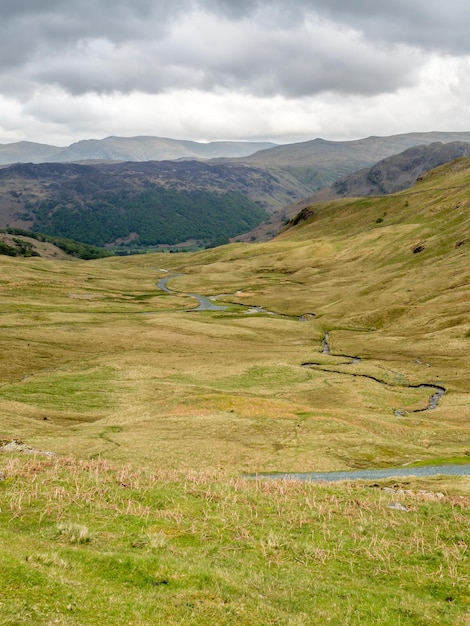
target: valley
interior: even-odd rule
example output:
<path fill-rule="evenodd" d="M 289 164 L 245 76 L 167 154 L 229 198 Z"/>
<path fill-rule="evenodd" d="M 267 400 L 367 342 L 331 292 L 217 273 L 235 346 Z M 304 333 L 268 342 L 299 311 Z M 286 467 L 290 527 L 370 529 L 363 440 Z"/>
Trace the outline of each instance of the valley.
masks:
<path fill-rule="evenodd" d="M 470 246 L 469 3 L 283 0 L 61 0 L 3 0 L 0 10 L 0 608 L 0 626 L 470 626 Z"/>
<path fill-rule="evenodd" d="M 470 159 L 460 159 L 425 174 L 412 189 L 376 198 L 346 198 L 312 205 L 269 242 L 233 243 L 196 252 L 147 254 L 93 259 L 0 256 L 0 381 L 1 443 L 7 446 L 0 453 L 0 536 L 3 591 L 0 612 L 5 623 L 122 624 L 239 624 L 252 626 L 323 623 L 432 625 L 467 623 L 469 617 L 468 579 L 470 570 L 467 533 L 470 507 L 469 337 L 470 269 L 468 258 Z M 253 475 L 364 471 L 376 468 L 402 470 L 390 477 L 348 474 L 338 483 L 253 479 Z M 463 475 L 418 475 L 417 466 L 464 466 Z"/>
<path fill-rule="evenodd" d="M 140 454 L 171 466 L 184 461 L 187 450 L 194 445 L 194 422 L 210 420 L 210 436 L 197 445 L 198 455 L 190 457 L 192 465 L 233 468 L 242 471 L 297 471 L 314 462 L 307 470 L 396 465 L 418 458 L 466 456 L 469 427 L 465 419 L 469 388 L 466 340 L 468 336 L 467 247 L 465 236 L 468 217 L 465 203 L 466 159 L 429 174 L 411 191 L 376 199 L 345 200 L 316 207 L 312 215 L 266 244 L 233 244 L 197 253 L 102 259 L 86 262 L 4 259 L 2 338 L 11 349 L 5 350 L 0 394 L 8 424 L 21 437 L 34 433 L 33 445 L 48 448 L 53 441 L 59 453 L 68 453 L 71 442 L 60 427 L 69 423 L 79 435 L 72 443 L 92 455 L 104 453 L 126 461 Z M 102 406 L 97 392 L 95 406 L 84 413 L 74 399 L 84 396 L 88 377 L 100 379 L 106 371 Z M 195 313 L 194 293 L 217 297 L 219 310 Z M 442 388 L 446 390 L 434 411 L 422 413 L 432 395 Z M 121 429 L 111 444 L 101 437 L 104 424 Z M 169 279 L 160 266 L 172 273 L 171 292 L 157 289 Z M 150 436 L 158 438 L 158 448 L 145 448 Z M 328 353 L 321 349 L 324 334 L 328 331 Z M 47 396 L 38 390 L 49 380 Z M 340 355 L 360 356 L 354 363 Z M 180 434 L 176 441 L 171 437 L 172 427 Z M 44 362 L 54 375 L 43 371 Z"/>

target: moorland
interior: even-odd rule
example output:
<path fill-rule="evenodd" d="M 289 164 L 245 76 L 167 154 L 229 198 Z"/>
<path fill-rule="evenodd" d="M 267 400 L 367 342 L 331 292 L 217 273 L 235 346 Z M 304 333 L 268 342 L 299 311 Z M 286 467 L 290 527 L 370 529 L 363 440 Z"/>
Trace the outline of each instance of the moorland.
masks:
<path fill-rule="evenodd" d="M 377 198 L 348 198 L 314 205 L 291 221 L 277 237 L 266 243 L 236 243 L 194 253 L 109 257 L 95 260 L 0 257 L 2 296 L 0 390 L 3 441 L 23 441 L 37 453 L 2 452 L 0 491 L 2 593 L 0 615 L 4 624 L 335 624 L 470 624 L 468 525 L 470 501 L 470 477 L 412 478 L 413 463 L 468 463 L 470 455 L 469 393 L 469 206 L 470 160 L 462 159 L 429 172 L 410 190 Z M 352 481 L 330 485 L 246 478 L 251 473 L 332 470 L 410 465 L 410 477 L 373 482 Z M 197 311 L 192 292 L 212 297 L 225 310 Z M 429 409 L 431 386 L 446 389 L 435 408 Z M 167 275 L 171 293 L 157 288 L 157 282 Z"/>

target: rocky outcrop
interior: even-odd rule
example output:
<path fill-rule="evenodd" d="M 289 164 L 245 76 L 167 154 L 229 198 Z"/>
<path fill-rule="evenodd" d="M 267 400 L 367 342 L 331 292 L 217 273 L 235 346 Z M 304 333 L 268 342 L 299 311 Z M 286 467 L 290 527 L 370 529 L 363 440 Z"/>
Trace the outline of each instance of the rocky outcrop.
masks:
<path fill-rule="evenodd" d="M 25 454 L 29 454 L 43 456 L 52 457 L 56 456 L 54 452 L 48 451 L 44 451 L 33 448 L 18 439 L 12 439 L 8 440 L 2 439 L 4 440 L 0 440 L 0 452 L 10 453 L 13 452 Z"/>

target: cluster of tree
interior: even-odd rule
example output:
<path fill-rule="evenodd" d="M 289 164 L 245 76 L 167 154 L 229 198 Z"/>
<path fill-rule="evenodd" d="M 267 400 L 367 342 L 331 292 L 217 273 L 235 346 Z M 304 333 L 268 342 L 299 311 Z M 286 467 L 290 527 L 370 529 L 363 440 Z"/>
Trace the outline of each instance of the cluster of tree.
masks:
<path fill-rule="evenodd" d="M 39 256 L 35 250 L 30 242 L 26 242 L 22 240 L 17 238 L 13 238 L 12 241 L 13 245 L 4 241 L 0 241 L 0 255 L 13 256 L 30 257 L 35 256 Z"/>
<path fill-rule="evenodd" d="M 51 199 L 29 208 L 34 213 L 36 229 L 51 236 L 60 236 L 98 246 L 104 246 L 132 236 L 135 244 L 141 246 L 172 245 L 192 239 L 208 243 L 214 241 L 227 239 L 252 229 L 267 217 L 266 212 L 243 194 L 235 191 L 219 192 L 200 190 L 180 190 L 160 188 L 153 188 L 136 194 L 122 192 L 118 194 L 109 193 L 94 200 L 61 202 Z"/>
<path fill-rule="evenodd" d="M 91 245 L 62 237 L 54 236 L 18 228 L 7 228 L 0 231 L 12 235 L 17 235 L 11 239 L 15 244 L 15 248 L 5 242 L 0 242 L 0 254 L 12 256 L 22 256 L 26 257 L 39 256 L 31 243 L 18 237 L 27 237 L 39 241 L 50 243 L 61 249 L 68 254 L 77 258 L 88 260 L 106 257 L 112 255 L 113 253 L 93 245 Z"/>

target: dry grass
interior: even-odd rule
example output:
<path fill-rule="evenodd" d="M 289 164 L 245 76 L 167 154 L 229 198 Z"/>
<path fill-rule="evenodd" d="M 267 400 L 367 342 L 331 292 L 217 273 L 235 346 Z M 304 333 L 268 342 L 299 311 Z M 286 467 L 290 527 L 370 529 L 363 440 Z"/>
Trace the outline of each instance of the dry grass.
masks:
<path fill-rule="evenodd" d="M 413 460 L 465 455 L 470 448 L 468 417 L 469 372 L 469 275 L 467 235 L 470 230 L 466 191 L 466 161 L 458 167 L 428 177 L 415 190 L 385 198 L 340 201 L 317 207 L 315 217 L 266 244 L 235 244 L 195 254 L 165 254 L 76 262 L 2 258 L 0 337 L 2 341 L 0 403 L 5 433 L 63 454 L 156 462 L 165 467 L 225 467 L 240 470 L 312 470 L 397 464 Z M 165 270 L 183 273 L 170 282 L 173 290 L 217 295 L 229 308 L 223 313 L 185 313 L 196 302 L 187 296 L 161 292 L 155 287 Z M 448 391 L 434 412 L 412 413 L 426 406 L 430 392 L 405 386 L 429 382 L 445 386 Z M 248 308 L 229 303 L 259 305 L 276 314 L 250 313 Z M 332 355 L 321 354 L 324 331 L 329 330 Z M 351 363 L 343 354 L 362 357 L 361 363 Z M 425 245 L 421 253 L 412 253 L 418 243 Z M 303 313 L 312 313 L 305 322 L 298 319 Z M 302 363 L 318 363 L 306 370 Z"/>

